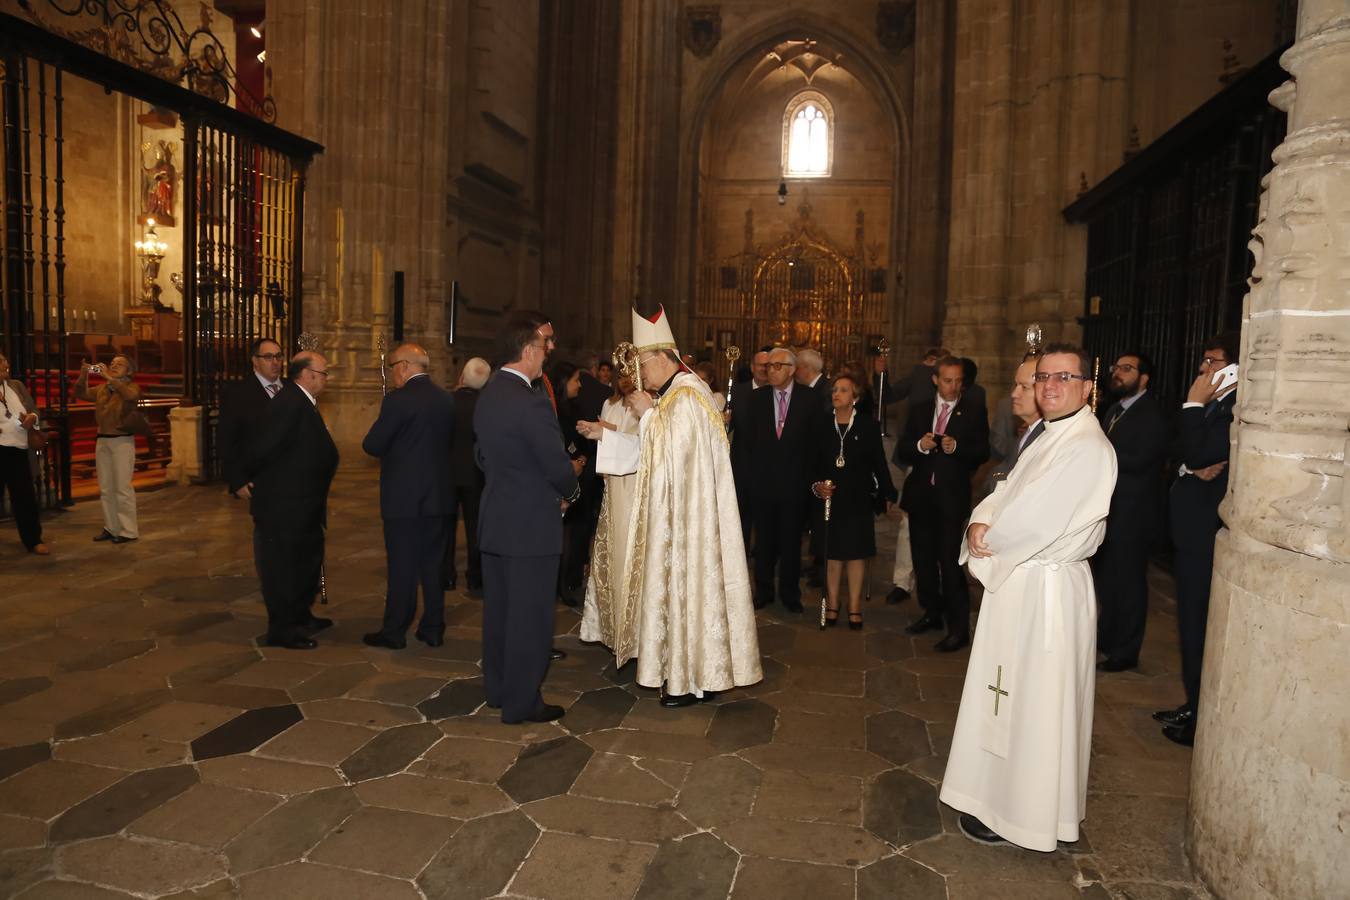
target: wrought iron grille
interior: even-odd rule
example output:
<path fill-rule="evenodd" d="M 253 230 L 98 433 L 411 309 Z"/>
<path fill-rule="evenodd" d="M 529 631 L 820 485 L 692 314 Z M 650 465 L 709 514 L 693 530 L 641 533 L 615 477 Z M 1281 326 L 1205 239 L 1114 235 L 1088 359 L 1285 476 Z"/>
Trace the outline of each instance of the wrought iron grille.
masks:
<path fill-rule="evenodd" d="M 70 441 L 66 383 L 65 232 L 62 69 L 12 52 L 0 57 L 0 89 L 3 93 L 3 186 L 5 223 L 0 248 L 4 261 L 0 282 L 0 344 L 11 364 L 12 376 L 26 383 L 51 441 L 34 479 L 39 503 L 46 508 L 71 500 Z M 0 497 L 0 514 L 8 515 L 7 497 Z"/>
<path fill-rule="evenodd" d="M 1089 225 L 1083 325 L 1085 347 L 1107 365 L 1121 352 L 1136 348 L 1154 357 L 1156 371 L 1149 384 L 1169 408 L 1179 403 L 1197 370 L 1204 340 L 1219 331 L 1239 328 L 1250 260 L 1246 246 L 1257 216 L 1261 180 L 1273 165 L 1271 153 L 1285 134 L 1285 115 L 1268 105 L 1267 94 L 1285 80 L 1276 52 L 1151 145 L 1064 211 L 1068 220 Z"/>
<path fill-rule="evenodd" d="M 184 282 L 194 286 L 195 303 L 185 304 L 185 391 L 214 414 L 225 383 L 248 375 L 251 369 L 248 348 L 255 339 L 268 336 L 293 352 L 300 329 L 300 223 L 303 195 L 303 165 L 282 153 L 220 125 L 198 120 L 187 123 L 185 181 L 190 187 L 184 198 L 189 221 L 196 224 L 184 237 Z M 219 474 L 215 414 L 204 420 L 204 461 L 211 477 Z"/>
<path fill-rule="evenodd" d="M 45 507 L 71 502 L 70 370 L 78 365 L 66 340 L 68 320 L 64 277 L 69 254 L 80 250 L 67 244 L 66 233 L 63 79 L 77 77 L 177 114 L 182 120 L 184 149 L 182 246 L 183 342 L 183 405 L 203 405 L 202 464 L 209 476 L 218 474 L 214 422 L 223 382 L 249 372 L 248 345 L 259 336 L 274 338 L 291 350 L 300 331 L 304 172 L 308 162 L 322 147 L 212 99 L 13 16 L 0 14 L 0 161 L 3 165 L 3 230 L 0 241 L 0 342 L 16 377 L 26 382 L 53 439 L 40 475 L 39 498 Z M 110 0 L 120 8 L 144 7 Z"/>

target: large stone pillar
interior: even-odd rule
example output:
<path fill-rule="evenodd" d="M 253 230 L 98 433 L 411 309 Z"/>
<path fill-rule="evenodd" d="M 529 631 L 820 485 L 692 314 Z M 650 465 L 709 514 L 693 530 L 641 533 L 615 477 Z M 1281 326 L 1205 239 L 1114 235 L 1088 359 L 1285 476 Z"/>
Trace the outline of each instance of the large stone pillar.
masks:
<path fill-rule="evenodd" d="M 1188 850 L 1196 870 L 1216 894 L 1228 898 L 1344 897 L 1350 885 L 1350 711 L 1346 687 L 1350 642 L 1350 478 L 1346 477 L 1347 424 L 1350 420 L 1350 123 L 1350 0 L 1303 0 L 1296 43 L 1282 58 L 1293 79 L 1273 93 L 1271 101 L 1289 113 L 1288 137 L 1275 152 L 1252 248 L 1256 258 L 1244 319 L 1244 359 L 1230 490 L 1221 511 L 1227 527 L 1218 537 L 1190 802 Z"/>

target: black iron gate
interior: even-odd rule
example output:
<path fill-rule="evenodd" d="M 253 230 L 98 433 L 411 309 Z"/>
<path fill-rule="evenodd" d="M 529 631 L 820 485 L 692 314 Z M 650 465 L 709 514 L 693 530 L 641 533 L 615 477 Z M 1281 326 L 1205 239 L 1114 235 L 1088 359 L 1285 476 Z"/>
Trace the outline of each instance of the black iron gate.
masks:
<path fill-rule="evenodd" d="M 1157 370 L 1150 384 L 1169 408 L 1179 403 L 1196 372 L 1204 340 L 1218 331 L 1239 328 L 1250 260 L 1246 245 L 1256 224 L 1262 177 L 1272 168 L 1271 153 L 1285 134 L 1285 115 L 1268 104 L 1268 93 L 1288 78 L 1279 65 L 1277 51 L 1063 211 L 1069 221 L 1089 225 L 1083 327 L 1085 347 L 1106 366 L 1126 349 L 1139 349 L 1153 356 Z"/>
<path fill-rule="evenodd" d="M 51 3 L 59 15 L 93 18 L 93 39 L 120 40 L 118 56 L 128 57 L 125 31 L 139 36 L 154 63 L 151 73 L 13 16 L 0 14 L 0 92 L 3 231 L 0 240 L 0 346 L 12 363 L 13 376 L 27 384 L 52 439 L 37 489 L 44 507 L 71 503 L 70 425 L 71 353 L 66 341 L 71 321 L 63 276 L 71 253 L 80 253 L 66 241 L 64 114 L 63 82 L 72 75 L 181 117 L 184 144 L 182 256 L 183 332 L 183 404 L 204 406 L 202 460 L 207 474 L 218 475 L 214 418 L 223 381 L 248 373 L 247 347 L 257 336 L 273 337 L 292 350 L 301 328 L 301 249 L 305 168 L 322 147 L 270 124 L 271 102 L 238 96 L 238 105 L 256 116 L 226 105 L 234 90 L 233 73 L 209 30 L 186 31 L 171 10 L 155 0 L 113 6 L 94 0 L 69 11 Z M 183 52 L 176 68 L 166 74 L 165 57 L 173 56 L 165 28 Z M 194 43 L 215 42 L 195 52 Z M 189 83 L 191 91 L 166 77 Z"/>

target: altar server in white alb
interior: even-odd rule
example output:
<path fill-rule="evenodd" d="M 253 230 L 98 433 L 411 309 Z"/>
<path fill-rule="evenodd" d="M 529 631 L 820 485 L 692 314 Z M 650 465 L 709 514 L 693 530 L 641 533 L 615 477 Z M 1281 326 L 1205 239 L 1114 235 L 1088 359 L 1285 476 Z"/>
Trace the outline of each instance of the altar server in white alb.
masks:
<path fill-rule="evenodd" d="M 633 312 L 633 344 L 637 347 L 642 388 L 625 399 L 640 422 L 637 436 L 590 422 L 577 423 L 582 435 L 597 440 L 597 471 L 615 476 L 636 472 L 622 571 L 614 588 L 598 597 L 594 631 L 583 636 L 601 639 L 615 652 L 617 666 L 637 656 L 637 683 L 662 690 L 661 705 L 671 707 L 685 706 L 707 698 L 711 693 L 756 683 L 762 676 L 751 589 L 723 418 L 714 406 L 709 385 L 683 365 L 664 309 L 649 318 Z"/>
<path fill-rule="evenodd" d="M 1093 578 L 1087 561 L 1101 544 L 1117 472 L 1116 456 L 1088 403 L 1092 390 L 1091 363 L 1077 346 L 1051 343 L 1040 356 L 1035 375 L 1035 396 L 1043 420 L 1032 429 L 1009 476 L 973 511 L 960 559 L 985 588 L 940 800 L 962 812 L 959 827 L 970 839 L 989 844 L 1009 843 L 1039 851 L 1054 851 L 1058 841 L 1075 842 L 1084 816 L 1094 704 L 1096 609 Z"/>

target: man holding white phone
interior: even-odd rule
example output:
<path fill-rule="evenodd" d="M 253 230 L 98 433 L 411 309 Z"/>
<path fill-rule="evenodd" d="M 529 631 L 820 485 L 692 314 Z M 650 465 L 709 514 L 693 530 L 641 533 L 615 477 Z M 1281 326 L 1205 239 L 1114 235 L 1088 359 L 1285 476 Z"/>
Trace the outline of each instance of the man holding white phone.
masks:
<path fill-rule="evenodd" d="M 1178 420 L 1179 476 L 1172 486 L 1169 513 L 1171 534 L 1176 553 L 1174 566 L 1183 678 L 1187 702 L 1174 710 L 1156 712 L 1153 717 L 1164 724 L 1163 733 L 1168 739 L 1186 746 L 1193 746 L 1213 566 L 1215 537 L 1222 523 L 1217 509 L 1226 492 L 1228 476 L 1229 434 L 1236 399 L 1239 335 L 1235 331 L 1214 336 L 1205 343 L 1199 373 L 1188 392 Z"/>

